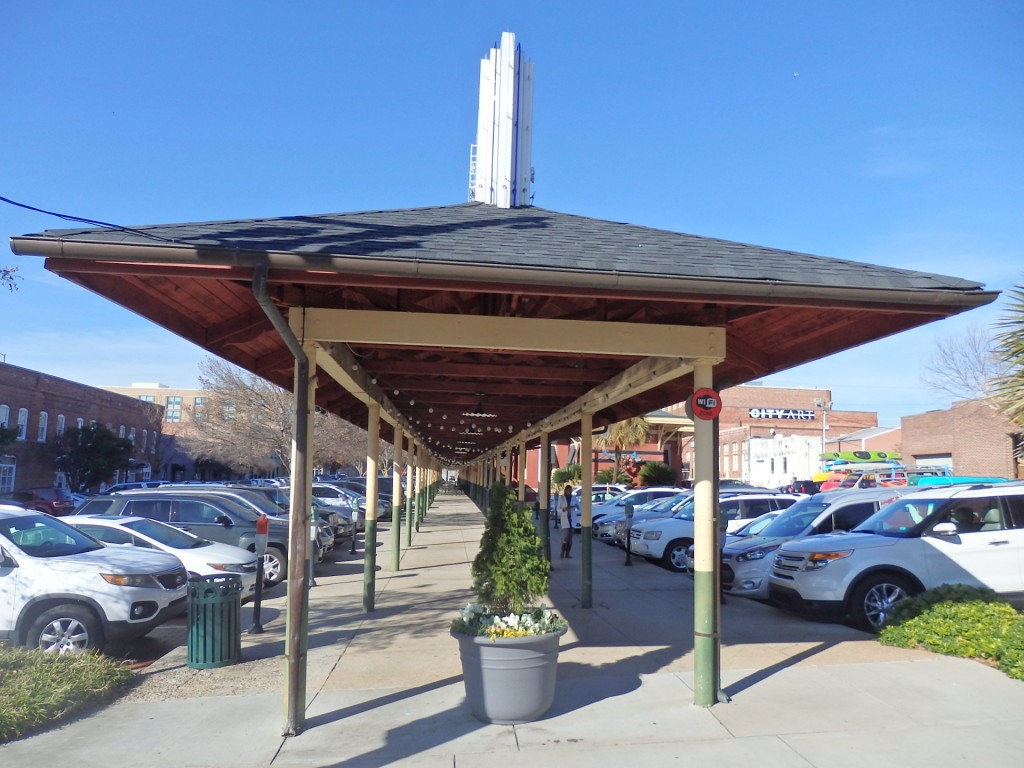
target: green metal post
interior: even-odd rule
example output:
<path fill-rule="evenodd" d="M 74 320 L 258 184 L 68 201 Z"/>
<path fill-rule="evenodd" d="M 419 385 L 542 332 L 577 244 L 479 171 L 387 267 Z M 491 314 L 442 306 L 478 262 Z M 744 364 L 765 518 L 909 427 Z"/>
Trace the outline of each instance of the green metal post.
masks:
<path fill-rule="evenodd" d="M 367 519 L 365 523 L 364 540 L 364 575 L 363 606 L 364 612 L 372 612 L 375 608 L 375 585 L 376 541 L 377 523 L 376 519 Z"/>

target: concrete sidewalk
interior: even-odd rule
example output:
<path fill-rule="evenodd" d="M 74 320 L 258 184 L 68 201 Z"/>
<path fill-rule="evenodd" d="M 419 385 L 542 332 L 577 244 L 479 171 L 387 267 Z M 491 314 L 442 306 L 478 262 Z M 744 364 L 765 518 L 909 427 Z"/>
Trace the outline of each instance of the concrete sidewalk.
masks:
<path fill-rule="evenodd" d="M 486 725 L 474 720 L 465 706 L 457 647 L 447 628 L 456 611 L 470 599 L 470 567 L 482 529 L 482 514 L 463 496 L 439 496 L 403 558 L 400 572 L 390 573 L 390 531 L 379 534 L 376 611 L 362 612 L 362 559 L 347 555 L 319 572 L 311 597 L 306 729 L 300 736 L 283 740 L 283 596 L 270 597 L 263 610 L 264 635 L 244 635 L 240 664 L 209 670 L 189 670 L 186 649 L 180 646 L 147 670 L 140 685 L 124 699 L 60 728 L 0 747 L 0 765 L 21 768 L 66 763 L 77 766 L 335 766 L 560 766 L 666 765 L 866 766 L 1020 765 L 1024 748 L 1024 684 L 979 663 L 880 646 L 873 638 L 848 627 L 809 622 L 754 602 L 732 598 L 723 608 L 722 683 L 732 701 L 709 708 L 693 707 L 693 580 L 637 559 L 626 568 L 622 550 L 594 542 L 593 608 L 580 609 L 580 549 L 578 536 L 571 560 L 554 559 L 550 596 L 572 627 L 563 640 L 555 705 L 541 721 L 521 726 Z"/>

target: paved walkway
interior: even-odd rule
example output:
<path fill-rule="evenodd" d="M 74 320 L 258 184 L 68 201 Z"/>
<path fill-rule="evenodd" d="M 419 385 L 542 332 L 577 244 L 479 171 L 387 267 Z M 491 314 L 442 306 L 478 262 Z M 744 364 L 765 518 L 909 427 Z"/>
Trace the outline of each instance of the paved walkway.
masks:
<path fill-rule="evenodd" d="M 640 560 L 625 568 L 622 550 L 594 543 L 593 609 L 580 609 L 579 539 L 570 560 L 555 559 L 550 598 L 572 627 L 563 640 L 555 705 L 541 721 L 523 726 L 486 725 L 475 720 L 465 707 L 457 647 L 446 628 L 457 609 L 470 600 L 470 565 L 480 537 L 482 516 L 465 497 L 439 496 L 402 561 L 402 571 L 390 573 L 389 531 L 380 533 L 376 611 L 362 613 L 362 560 L 347 555 L 319 573 L 311 597 L 307 727 L 298 737 L 283 739 L 283 596 L 270 597 L 264 609 L 265 634 L 243 636 L 242 663 L 213 670 L 188 670 L 186 648 L 179 647 L 148 669 L 139 688 L 124 699 L 62 727 L 0 747 L 0 765 L 22 768 L 66 763 L 81 768 L 96 766 L 333 766 L 560 767 L 699 765 L 820 768 L 975 765 L 997 768 L 1021 765 L 1024 748 L 1024 685 L 978 663 L 880 646 L 873 638 L 848 627 L 804 621 L 758 603 L 733 598 L 723 609 L 722 678 L 732 702 L 708 708 L 693 707 L 692 580 Z"/>

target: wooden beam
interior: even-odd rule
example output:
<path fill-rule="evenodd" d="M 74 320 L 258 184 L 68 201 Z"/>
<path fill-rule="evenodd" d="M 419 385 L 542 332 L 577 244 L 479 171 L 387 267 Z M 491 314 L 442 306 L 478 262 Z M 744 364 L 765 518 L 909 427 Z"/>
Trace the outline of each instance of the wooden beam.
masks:
<path fill-rule="evenodd" d="M 299 338 L 327 342 L 477 349 L 655 357 L 725 358 L 725 329 L 712 327 L 662 325 L 507 317 L 313 308 L 306 308 L 303 326 L 295 330 Z"/>

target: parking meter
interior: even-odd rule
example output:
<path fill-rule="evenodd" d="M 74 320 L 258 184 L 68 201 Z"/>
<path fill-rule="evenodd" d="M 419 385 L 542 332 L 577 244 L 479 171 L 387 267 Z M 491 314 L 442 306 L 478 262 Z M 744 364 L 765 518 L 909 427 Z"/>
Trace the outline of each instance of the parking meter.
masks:
<path fill-rule="evenodd" d="M 634 512 L 634 505 L 628 502 L 624 504 L 625 524 L 625 533 L 626 555 L 625 566 L 631 566 L 631 529 Z"/>
<path fill-rule="evenodd" d="M 264 631 L 260 621 L 260 615 L 262 592 L 264 577 L 264 556 L 266 552 L 269 529 L 269 518 L 262 512 L 256 522 L 256 533 L 254 545 L 254 549 L 256 556 L 256 579 L 253 608 L 253 621 L 248 631 L 249 634 L 260 634 Z"/>

